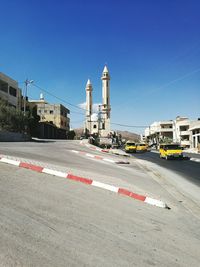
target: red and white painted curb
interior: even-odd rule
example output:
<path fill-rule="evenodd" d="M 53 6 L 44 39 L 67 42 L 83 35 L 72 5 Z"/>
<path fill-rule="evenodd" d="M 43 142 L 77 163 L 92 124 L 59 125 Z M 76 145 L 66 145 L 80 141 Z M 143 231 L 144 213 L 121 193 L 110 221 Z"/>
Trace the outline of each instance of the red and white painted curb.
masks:
<path fill-rule="evenodd" d="M 121 188 L 111 185 L 96 181 L 88 178 L 77 176 L 72 174 L 59 171 L 50 169 L 32 164 L 11 159 L 4 157 L 0 157 L 0 162 L 5 163 L 32 170 L 40 173 L 44 173 L 56 176 L 65 178 L 79 182 L 93 186 L 107 190 L 123 195 L 128 196 L 132 198 L 149 204 L 155 206 L 162 208 L 171 209 L 162 201 L 138 194 L 123 188 Z"/>
<path fill-rule="evenodd" d="M 99 160 L 104 160 L 102 161 L 118 164 L 129 164 L 129 162 L 127 161 L 115 161 L 111 159 L 100 157 L 102 156 L 95 155 L 82 151 L 71 150 L 71 152 L 78 154 L 84 155 L 90 158 L 93 158 Z"/>
<path fill-rule="evenodd" d="M 190 158 L 191 161 L 200 162 L 200 159 L 194 158 Z"/>
<path fill-rule="evenodd" d="M 81 141 L 80 144 L 83 145 L 84 145 L 93 150 L 96 150 L 102 152 L 109 153 L 109 149 L 102 149 L 93 145 L 86 143 L 85 143 Z"/>

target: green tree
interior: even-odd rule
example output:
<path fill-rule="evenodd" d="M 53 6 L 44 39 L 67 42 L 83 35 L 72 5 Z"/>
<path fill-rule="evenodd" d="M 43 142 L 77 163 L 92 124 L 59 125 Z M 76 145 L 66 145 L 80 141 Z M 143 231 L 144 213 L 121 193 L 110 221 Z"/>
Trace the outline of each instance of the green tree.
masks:
<path fill-rule="evenodd" d="M 7 102 L 1 99 L 0 100 L 0 129 L 10 131 L 23 133 L 25 130 L 25 126 L 28 125 L 29 118 L 27 114 L 24 115 L 22 111 L 19 111 L 17 110 L 13 107 L 9 106 Z"/>

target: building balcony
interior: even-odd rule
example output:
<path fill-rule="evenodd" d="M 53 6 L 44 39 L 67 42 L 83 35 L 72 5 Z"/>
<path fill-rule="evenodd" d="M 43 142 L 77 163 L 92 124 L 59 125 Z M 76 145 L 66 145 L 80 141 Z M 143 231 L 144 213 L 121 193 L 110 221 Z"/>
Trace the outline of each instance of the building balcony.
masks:
<path fill-rule="evenodd" d="M 190 146 L 190 141 L 188 140 L 183 140 L 185 141 L 181 141 L 181 145 L 184 146 Z"/>
<path fill-rule="evenodd" d="M 166 132 L 173 132 L 173 128 L 160 128 L 160 132 L 163 132 L 161 133 Z"/>
<path fill-rule="evenodd" d="M 190 131 L 180 131 L 180 136 L 187 136 L 188 135 L 189 136 L 190 135 Z"/>

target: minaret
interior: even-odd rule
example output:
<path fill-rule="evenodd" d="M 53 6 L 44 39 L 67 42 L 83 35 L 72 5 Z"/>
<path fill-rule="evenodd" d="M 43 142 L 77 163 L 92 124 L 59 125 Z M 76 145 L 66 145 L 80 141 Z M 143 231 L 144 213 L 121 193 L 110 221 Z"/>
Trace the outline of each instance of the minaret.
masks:
<path fill-rule="evenodd" d="M 103 131 L 102 130 L 102 135 L 104 135 L 104 136 L 110 133 L 110 113 L 111 109 L 110 102 L 110 77 L 107 66 L 105 66 L 103 71 L 101 79 L 102 81 L 102 113 L 103 123 L 102 127 Z"/>
<path fill-rule="evenodd" d="M 92 85 L 89 79 L 88 80 L 86 86 L 86 128 L 91 134 L 91 123 L 92 107 L 92 94 L 93 88 L 92 90 Z"/>

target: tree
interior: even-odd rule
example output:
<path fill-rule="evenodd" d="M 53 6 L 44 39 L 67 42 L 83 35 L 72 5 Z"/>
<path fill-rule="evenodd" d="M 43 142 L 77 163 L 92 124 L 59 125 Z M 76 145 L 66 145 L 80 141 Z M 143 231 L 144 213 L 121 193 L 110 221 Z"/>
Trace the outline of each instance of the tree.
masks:
<path fill-rule="evenodd" d="M 69 131 L 67 135 L 67 139 L 73 140 L 76 135 L 75 131 L 74 130 L 70 130 L 72 131 Z"/>
<path fill-rule="evenodd" d="M 36 130 L 39 119 L 37 115 L 37 111 L 34 109 L 30 112 L 28 112 L 25 114 L 21 111 L 18 110 L 13 107 L 9 106 L 8 102 L 4 100 L 0 99 L 0 129 L 14 132 L 18 132 L 22 133 L 26 132 L 31 133 L 35 128 Z"/>

